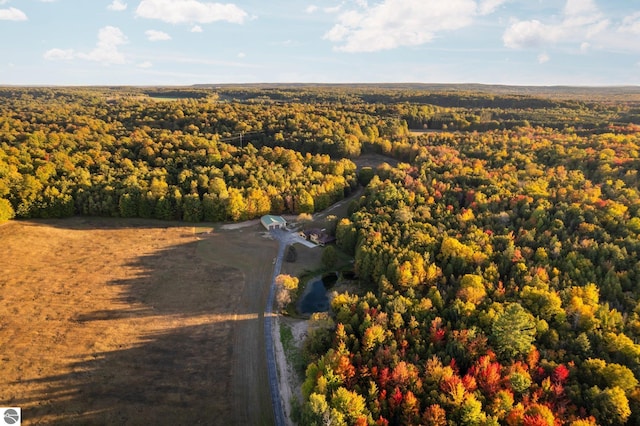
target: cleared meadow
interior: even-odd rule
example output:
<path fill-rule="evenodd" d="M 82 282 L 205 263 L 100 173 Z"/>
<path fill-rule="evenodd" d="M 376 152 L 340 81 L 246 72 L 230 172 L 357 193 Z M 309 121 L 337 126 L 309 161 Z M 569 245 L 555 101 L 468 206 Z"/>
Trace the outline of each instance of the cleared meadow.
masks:
<path fill-rule="evenodd" d="M 277 243 L 262 237 L 258 226 L 232 231 L 216 231 L 204 237 L 193 228 L 182 224 L 138 220 L 73 218 L 65 220 L 11 222 L 0 226 L 0 241 L 3 251 L 0 273 L 0 406 L 21 406 L 25 424 L 272 424 L 273 420 L 264 356 L 264 329 L 262 319 Z"/>

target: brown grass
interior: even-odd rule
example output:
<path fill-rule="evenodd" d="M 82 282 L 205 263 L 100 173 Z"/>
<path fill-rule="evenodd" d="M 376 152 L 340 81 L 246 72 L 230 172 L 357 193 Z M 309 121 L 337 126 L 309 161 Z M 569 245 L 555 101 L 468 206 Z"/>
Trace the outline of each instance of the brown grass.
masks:
<path fill-rule="evenodd" d="M 370 167 L 375 169 L 379 166 L 384 163 L 388 163 L 390 165 L 395 167 L 399 161 L 391 157 L 380 154 L 374 154 L 364 154 L 357 158 L 352 160 L 356 165 L 360 169 L 364 167 Z"/>
<path fill-rule="evenodd" d="M 218 424 L 222 425 L 273 424 L 264 358 L 264 328 L 262 319 L 277 243 L 261 237 L 259 227 L 222 232 L 199 238 L 194 228 L 170 223 L 130 220 L 72 218 L 58 221 L 12 222 L 0 226 L 0 240 L 3 250 L 0 272 L 0 406 L 21 406 L 24 424 Z"/>

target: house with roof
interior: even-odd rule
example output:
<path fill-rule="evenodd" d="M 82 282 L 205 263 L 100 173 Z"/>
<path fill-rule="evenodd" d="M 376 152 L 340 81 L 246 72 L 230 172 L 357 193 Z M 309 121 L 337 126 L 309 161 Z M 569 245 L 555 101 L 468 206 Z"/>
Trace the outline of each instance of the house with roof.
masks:
<path fill-rule="evenodd" d="M 335 237 L 329 234 L 323 229 L 314 228 L 312 229 L 305 230 L 300 233 L 300 236 L 304 238 L 309 241 L 321 246 L 325 246 L 327 244 L 335 242 Z"/>
<path fill-rule="evenodd" d="M 265 215 L 261 217 L 261 222 L 264 227 L 268 230 L 279 229 L 285 229 L 287 224 L 286 220 L 283 217 L 274 215 Z"/>

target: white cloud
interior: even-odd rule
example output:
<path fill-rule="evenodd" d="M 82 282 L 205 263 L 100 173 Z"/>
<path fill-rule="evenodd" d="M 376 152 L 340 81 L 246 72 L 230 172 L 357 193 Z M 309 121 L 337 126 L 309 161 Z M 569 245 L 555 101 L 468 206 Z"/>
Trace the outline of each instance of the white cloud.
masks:
<path fill-rule="evenodd" d="M 118 49 L 119 46 L 127 43 L 127 38 L 118 27 L 107 26 L 100 29 L 98 33 L 98 40 L 95 48 L 87 53 L 81 52 L 77 52 L 72 49 L 66 49 L 54 48 L 49 50 L 43 55 L 46 60 L 69 60 L 78 58 L 91 61 L 100 62 L 107 65 L 112 64 L 121 64 L 125 62 L 125 57 Z"/>
<path fill-rule="evenodd" d="M 438 0 L 423 0 L 419 2 L 412 0 L 385 0 L 371 7 L 363 7 L 359 10 L 350 10 L 340 13 L 337 23 L 325 34 L 324 38 L 333 42 L 338 43 L 337 50 L 348 52 L 369 52 L 396 48 L 400 46 L 414 46 L 429 42 L 440 32 L 460 29 L 471 24 L 477 13 L 477 5 L 475 0 L 449 0 L 445 2 Z"/>
<path fill-rule="evenodd" d="M 319 8 L 315 5 L 310 5 L 306 7 L 305 12 L 310 14 L 316 12 L 318 9 Z"/>
<path fill-rule="evenodd" d="M 247 16 L 246 12 L 234 4 L 230 3 L 224 4 L 220 3 L 202 2 L 195 0 L 142 0 L 136 10 L 136 15 L 143 18 L 156 19 L 173 24 L 188 23 L 209 23 L 219 21 L 225 21 L 233 23 L 243 23 Z"/>
<path fill-rule="evenodd" d="M 148 30 L 144 32 L 146 36 L 149 41 L 162 41 L 171 40 L 171 36 L 168 34 L 164 32 L 156 30 Z"/>
<path fill-rule="evenodd" d="M 604 15 L 593 0 L 567 0 L 560 14 L 543 22 L 535 20 L 522 21 L 514 20 L 503 34 L 504 46 L 516 49 L 538 47 L 552 47 L 569 48 L 575 52 L 584 54 L 591 51 L 604 50 L 610 51 L 640 53 L 640 12 L 635 12 L 616 22 Z"/>
<path fill-rule="evenodd" d="M 595 0 L 567 0 L 564 9 L 564 14 L 568 17 L 581 17 L 597 15 L 599 14 L 599 11 L 594 1 Z"/>
<path fill-rule="evenodd" d="M 624 33 L 629 33 L 637 35 L 640 35 L 640 11 L 633 14 L 624 18 L 621 25 L 617 31 Z"/>
<path fill-rule="evenodd" d="M 243 52 L 239 52 L 241 53 L 238 53 L 237 57 L 240 58 L 245 58 L 246 56 L 247 55 Z"/>
<path fill-rule="evenodd" d="M 514 20 L 503 35 L 504 46 L 511 48 L 522 48 L 535 47 L 548 44 L 571 43 L 582 43 L 589 39 L 600 36 L 606 31 L 610 24 L 597 7 L 593 0 L 567 0 L 562 13 L 562 19 L 549 23 L 543 23 L 538 20 L 520 21 Z"/>
<path fill-rule="evenodd" d="M 123 11 L 127 9 L 127 3 L 125 3 L 120 0 L 113 0 L 107 7 L 108 10 L 117 11 Z"/>
<path fill-rule="evenodd" d="M 121 64 L 125 62 L 124 54 L 118 50 L 118 46 L 122 45 L 127 43 L 127 38 L 118 27 L 107 26 L 100 29 L 98 33 L 98 41 L 96 46 L 90 53 L 81 53 L 77 54 L 77 57 L 87 60 L 99 62 L 106 64 Z"/>
<path fill-rule="evenodd" d="M 198 25 L 194 25 L 191 29 L 190 32 L 196 33 L 200 33 L 203 32 L 203 31 L 202 27 Z"/>
<path fill-rule="evenodd" d="M 544 24 L 537 20 L 529 21 L 514 21 L 503 35 L 503 41 L 505 46 L 510 48 L 537 47 L 545 43 L 558 39 L 560 34 L 557 28 Z"/>
<path fill-rule="evenodd" d="M 481 15 L 487 15 L 492 13 L 502 5 L 511 0 L 481 0 L 478 6 L 478 10 Z"/>
<path fill-rule="evenodd" d="M 550 60 L 550 56 L 546 53 L 542 53 L 540 54 L 539 54 L 537 59 L 540 64 L 543 64 L 549 61 Z"/>
<path fill-rule="evenodd" d="M 587 42 L 583 42 L 582 44 L 581 42 L 580 49 L 581 53 L 587 53 L 591 47 L 591 44 Z"/>
<path fill-rule="evenodd" d="M 324 12 L 330 14 L 338 13 L 341 9 L 342 11 L 342 4 L 339 4 L 339 5 L 331 7 L 327 7 L 323 9 Z"/>
<path fill-rule="evenodd" d="M 62 49 L 54 48 L 47 51 L 43 56 L 46 60 L 70 60 L 75 57 L 75 53 L 73 49 Z"/>
<path fill-rule="evenodd" d="M 138 64 L 137 67 L 140 68 L 145 69 L 152 68 L 153 66 L 152 62 L 148 61 L 144 61 L 144 62 Z"/>
<path fill-rule="evenodd" d="M 13 7 L 10 7 L 6 9 L 0 9 L 0 20 L 20 21 L 24 21 L 28 19 L 25 13 L 18 9 Z"/>

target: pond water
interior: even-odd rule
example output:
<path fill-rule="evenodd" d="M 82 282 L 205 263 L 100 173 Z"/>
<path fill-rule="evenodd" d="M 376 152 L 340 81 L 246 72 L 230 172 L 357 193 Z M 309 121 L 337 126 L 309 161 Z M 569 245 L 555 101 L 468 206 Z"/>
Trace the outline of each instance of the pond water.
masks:
<path fill-rule="evenodd" d="M 330 308 L 330 303 L 327 294 L 327 289 L 332 287 L 337 280 L 337 274 L 333 273 L 321 277 L 317 277 L 313 279 L 308 283 L 304 293 L 298 305 L 298 311 L 302 314 L 311 314 L 317 312 L 327 312 Z"/>

